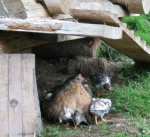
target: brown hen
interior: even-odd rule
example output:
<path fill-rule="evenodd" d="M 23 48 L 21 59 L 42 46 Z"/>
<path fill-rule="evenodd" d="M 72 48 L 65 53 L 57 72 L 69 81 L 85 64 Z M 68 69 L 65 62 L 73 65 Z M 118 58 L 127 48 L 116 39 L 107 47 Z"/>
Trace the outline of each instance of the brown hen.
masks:
<path fill-rule="evenodd" d="M 45 100 L 45 101 L 42 105 L 43 111 L 47 118 L 54 122 L 54 121 L 58 121 L 58 119 L 62 109 L 65 107 L 66 108 L 68 108 L 74 111 L 74 112 L 76 111 L 84 114 L 86 119 L 89 124 L 94 124 L 94 118 L 92 114 L 91 114 L 89 109 L 91 104 L 91 97 L 87 91 L 86 93 L 86 91 L 82 85 L 82 83 L 84 80 L 83 76 L 80 74 L 79 74 L 64 87 L 64 88 L 53 93 L 49 100 Z"/>

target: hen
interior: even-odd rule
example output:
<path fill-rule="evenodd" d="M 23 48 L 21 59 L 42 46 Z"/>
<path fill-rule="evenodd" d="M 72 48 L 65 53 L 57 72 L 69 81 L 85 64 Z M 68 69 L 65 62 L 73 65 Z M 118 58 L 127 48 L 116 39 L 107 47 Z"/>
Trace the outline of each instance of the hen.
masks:
<path fill-rule="evenodd" d="M 83 115 L 86 118 L 87 122 L 93 124 L 94 122 L 92 114 L 91 114 L 89 109 L 92 101 L 91 96 L 85 90 L 83 86 L 82 87 L 82 83 L 84 80 L 83 76 L 80 74 L 79 74 L 64 87 L 60 90 L 54 92 L 49 99 L 45 100 L 42 105 L 42 110 L 46 117 L 52 121 L 54 121 L 72 119 L 72 113 L 74 112 L 78 112 Z M 66 116 L 66 114 L 61 112 L 65 111 L 64 110 L 64 108 L 67 110 L 71 110 L 69 116 Z"/>
<path fill-rule="evenodd" d="M 102 117 L 110 111 L 110 108 L 112 104 L 111 100 L 107 99 L 100 98 L 102 99 L 96 98 L 98 99 L 93 99 L 92 103 L 90 107 L 90 111 L 95 117 L 95 123 L 98 124 L 97 117 L 100 117 L 102 121 L 107 121 Z"/>

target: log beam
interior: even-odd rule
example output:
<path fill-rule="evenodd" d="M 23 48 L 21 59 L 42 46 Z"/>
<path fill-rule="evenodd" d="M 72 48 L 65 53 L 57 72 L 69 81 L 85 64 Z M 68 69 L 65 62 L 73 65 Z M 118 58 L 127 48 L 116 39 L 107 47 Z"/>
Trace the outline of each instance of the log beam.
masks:
<path fill-rule="evenodd" d="M 114 3 L 115 4 L 119 4 L 126 7 L 131 13 L 138 14 L 145 14 L 143 13 L 148 14 L 150 11 L 150 0 L 108 0 Z"/>
<path fill-rule="evenodd" d="M 113 27 L 106 25 L 92 24 L 88 24 L 73 22 L 68 21 L 52 20 L 28 20 L 16 19 L 4 18 L 0 18 L 0 30 L 12 31 L 25 32 L 45 33 L 50 34 L 63 34 L 72 35 L 97 37 L 104 37 L 110 39 L 121 39 L 122 37 L 122 28 L 117 27 Z"/>
<path fill-rule="evenodd" d="M 56 14 L 69 14 L 75 18 L 86 21 L 90 22 L 103 23 L 114 25 L 115 23 L 112 18 L 111 15 L 116 15 L 116 17 L 122 17 L 127 15 L 128 14 L 121 6 L 112 4 L 110 1 L 104 0 L 93 0 L 95 1 L 90 0 L 86 1 L 87 0 L 78 1 L 80 0 L 75 0 L 69 1 L 71 0 L 65 0 L 68 2 L 64 2 L 64 0 L 44 0 L 45 3 L 48 9 L 51 13 L 55 15 Z"/>

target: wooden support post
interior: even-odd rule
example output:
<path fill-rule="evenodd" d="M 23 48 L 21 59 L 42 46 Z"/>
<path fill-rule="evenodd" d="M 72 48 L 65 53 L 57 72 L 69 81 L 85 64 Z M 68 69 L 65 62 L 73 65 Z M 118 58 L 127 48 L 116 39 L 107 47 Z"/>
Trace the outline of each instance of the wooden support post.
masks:
<path fill-rule="evenodd" d="M 35 77 L 35 59 L 34 55 L 28 54 L 22 54 L 24 55 L 18 54 L 12 54 L 14 55 L 8 54 L 2 54 L 4 55 L 0 55 L 0 73 L 1 77 L 0 82 L 0 122 L 0 136 L 3 137 L 13 136 L 14 137 L 33 137 L 38 131 L 38 134 L 40 129 L 41 131 L 41 118 L 39 104 L 37 93 L 37 91 L 35 87 L 36 86 Z M 40 124 L 40 125 L 37 125 L 37 123 Z"/>

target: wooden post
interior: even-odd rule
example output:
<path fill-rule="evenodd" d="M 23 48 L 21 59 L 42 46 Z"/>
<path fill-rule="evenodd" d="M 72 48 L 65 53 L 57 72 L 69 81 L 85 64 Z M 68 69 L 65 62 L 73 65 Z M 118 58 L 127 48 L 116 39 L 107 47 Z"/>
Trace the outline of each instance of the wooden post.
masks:
<path fill-rule="evenodd" d="M 8 54 L 2 54 L 4 55 L 0 55 L 0 73 L 1 77 L 0 82 L 0 122 L 0 136 L 2 137 L 6 137 L 10 136 L 15 137 L 33 137 L 38 131 L 38 134 L 40 129 L 41 131 L 41 118 L 39 104 L 38 100 L 37 91 L 35 87 L 36 86 L 35 77 L 35 59 L 34 55 L 28 54 L 12 54 L 14 55 Z"/>

